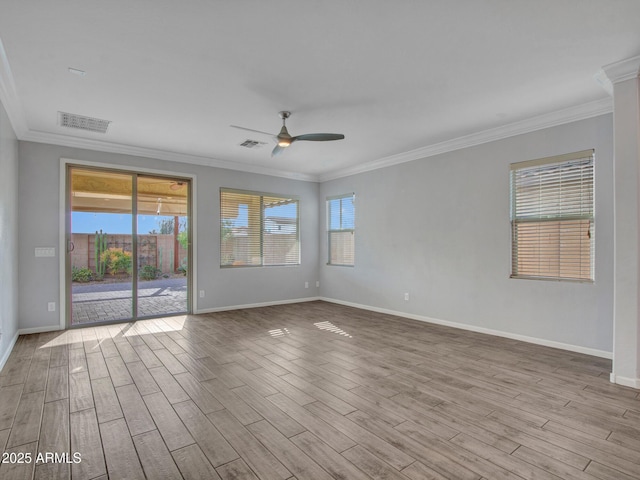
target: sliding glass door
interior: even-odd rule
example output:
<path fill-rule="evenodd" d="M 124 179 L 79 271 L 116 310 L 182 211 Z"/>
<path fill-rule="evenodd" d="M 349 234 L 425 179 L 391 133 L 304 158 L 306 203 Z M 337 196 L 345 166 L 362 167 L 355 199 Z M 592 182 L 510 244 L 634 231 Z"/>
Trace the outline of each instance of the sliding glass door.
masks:
<path fill-rule="evenodd" d="M 138 317 L 160 316 L 188 312 L 189 235 L 188 224 L 188 204 L 190 186 L 189 182 L 157 177 L 138 175 L 137 180 L 137 248 L 138 280 L 137 297 Z"/>
<path fill-rule="evenodd" d="M 68 193 L 67 226 L 67 298 L 68 326 L 132 320 L 189 312 L 190 233 L 189 229 L 190 181 L 185 179 L 68 165 L 67 178 Z"/>

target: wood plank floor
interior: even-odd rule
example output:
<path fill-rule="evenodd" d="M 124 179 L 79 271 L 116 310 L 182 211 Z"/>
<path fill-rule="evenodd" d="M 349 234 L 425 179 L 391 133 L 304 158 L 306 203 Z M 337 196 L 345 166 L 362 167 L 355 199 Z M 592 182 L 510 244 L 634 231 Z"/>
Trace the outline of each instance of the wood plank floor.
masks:
<path fill-rule="evenodd" d="M 640 479 L 640 391 L 610 384 L 607 360 L 321 302 L 313 302 L 212 314 L 167 318 L 59 332 L 21 336 L 0 376 L 0 449 L 6 462 L 0 465 L 0 479 L 180 479 L 431 479 L 471 480 L 490 479 Z M 69 462 L 60 462 L 61 457 L 36 462 L 37 455 L 69 453 Z M 31 463 L 10 462 L 31 455 Z M 74 464 L 74 452 L 82 459 Z"/>

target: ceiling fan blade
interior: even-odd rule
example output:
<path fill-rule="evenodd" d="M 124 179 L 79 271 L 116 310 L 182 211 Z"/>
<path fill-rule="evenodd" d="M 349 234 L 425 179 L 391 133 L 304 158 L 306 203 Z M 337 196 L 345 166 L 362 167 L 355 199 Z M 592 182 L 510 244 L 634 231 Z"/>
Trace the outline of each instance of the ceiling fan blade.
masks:
<path fill-rule="evenodd" d="M 282 147 L 278 145 L 276 145 L 273 150 L 271 156 L 273 157 L 279 155 L 284 151 L 286 147 Z"/>
<path fill-rule="evenodd" d="M 321 133 L 314 133 L 312 134 L 307 134 L 299 135 L 293 138 L 297 140 L 316 141 L 327 141 L 340 140 L 345 138 L 344 134 Z"/>
<path fill-rule="evenodd" d="M 230 127 L 247 131 L 258 133 L 270 136 L 271 137 L 276 137 L 276 135 L 268 132 L 258 131 L 260 130 L 251 129 L 244 127 L 234 125 L 230 125 Z"/>

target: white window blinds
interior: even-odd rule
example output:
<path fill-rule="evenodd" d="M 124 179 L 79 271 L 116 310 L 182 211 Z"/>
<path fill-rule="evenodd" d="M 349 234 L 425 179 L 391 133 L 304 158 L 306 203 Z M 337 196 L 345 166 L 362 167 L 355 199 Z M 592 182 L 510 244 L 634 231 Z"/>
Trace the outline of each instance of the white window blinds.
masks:
<path fill-rule="evenodd" d="M 593 149 L 556 157 L 512 164 L 511 171 L 512 273 L 512 277 L 581 280 L 594 281 L 594 158 Z"/>
<path fill-rule="evenodd" d="M 329 253 L 328 263 L 334 265 L 353 266 L 355 258 L 354 251 L 355 244 L 354 240 L 355 232 L 355 194 L 348 194 L 335 197 L 328 197 L 327 202 L 328 230 L 328 247 Z"/>
<path fill-rule="evenodd" d="M 265 194 L 228 189 L 220 189 L 220 222 L 221 234 L 220 265 L 224 267 L 244 266 L 295 265 L 300 264 L 299 230 L 299 200 L 295 197 Z"/>

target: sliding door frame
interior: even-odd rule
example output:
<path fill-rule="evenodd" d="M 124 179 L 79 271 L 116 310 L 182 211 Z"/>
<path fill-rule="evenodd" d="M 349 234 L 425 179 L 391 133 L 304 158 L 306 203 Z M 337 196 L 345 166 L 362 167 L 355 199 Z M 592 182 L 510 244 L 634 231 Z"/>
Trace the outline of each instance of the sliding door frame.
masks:
<path fill-rule="evenodd" d="M 196 202 L 196 175 L 182 172 L 153 169 L 148 168 L 71 159 L 62 157 L 60 161 L 60 213 L 59 224 L 60 232 L 58 249 L 59 257 L 60 299 L 59 298 L 60 329 L 76 328 L 86 326 L 125 322 L 133 320 L 120 320 L 78 325 L 72 325 L 70 312 L 71 300 L 70 263 L 69 246 L 71 229 L 70 178 L 69 173 L 72 167 L 110 171 L 117 173 L 130 174 L 132 178 L 132 248 L 134 252 L 134 259 L 137 259 L 137 175 L 166 177 L 174 179 L 185 180 L 189 182 L 189 192 L 187 203 L 189 261 L 187 280 L 187 314 L 197 311 L 197 296 L 193 293 L 197 291 L 197 257 L 196 232 L 197 227 Z M 135 267 L 132 282 L 132 297 L 137 297 L 137 275 Z M 132 315 L 137 315 L 137 298 L 132 298 L 133 304 Z"/>

